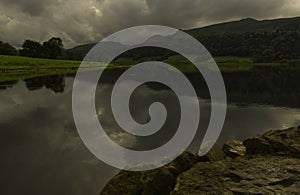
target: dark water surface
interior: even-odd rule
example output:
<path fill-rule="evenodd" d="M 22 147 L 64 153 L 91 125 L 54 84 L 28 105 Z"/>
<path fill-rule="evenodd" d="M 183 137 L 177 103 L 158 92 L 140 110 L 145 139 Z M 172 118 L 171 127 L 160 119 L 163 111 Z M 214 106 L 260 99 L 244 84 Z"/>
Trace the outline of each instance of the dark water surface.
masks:
<path fill-rule="evenodd" d="M 101 162 L 89 152 L 82 142 L 75 127 L 72 114 L 71 101 L 73 77 L 54 76 L 1 84 L 0 97 L 0 151 L 1 155 L 0 168 L 0 179 L 1 185 L 0 194 L 70 194 L 74 195 L 81 194 L 98 194 L 107 181 L 117 170 Z M 235 139 L 242 140 L 272 128 L 277 129 L 300 125 L 300 111 L 295 94 L 290 94 L 293 99 L 285 101 L 286 95 L 282 98 L 273 94 L 274 98 L 268 101 L 268 94 L 263 94 L 261 98 L 249 88 L 248 93 L 243 92 L 244 88 L 239 89 L 234 87 L 235 84 L 241 86 L 241 82 L 226 80 L 235 83 L 229 86 L 235 92 L 228 106 L 227 115 L 223 131 L 218 141 L 220 145 L 226 141 Z M 177 128 L 179 116 L 176 114 L 178 110 L 178 102 L 170 90 L 158 90 L 153 87 L 143 86 L 138 90 L 133 98 L 131 108 L 132 114 L 139 123 L 148 122 L 147 106 L 155 99 L 165 103 L 167 108 L 171 111 L 167 119 L 172 122 L 166 122 L 163 128 L 166 132 L 156 135 L 157 139 L 138 139 L 123 132 L 112 118 L 109 101 L 109 93 L 112 87 L 112 83 L 108 82 L 100 87 L 97 92 L 97 107 L 99 119 L 112 139 L 124 147 L 133 148 L 143 146 L 148 149 L 158 147 L 173 136 L 172 130 Z M 210 101 L 200 98 L 201 116 L 199 131 L 206 129 L 210 116 Z M 202 136 L 198 135 L 189 150 L 196 151 Z M 248 97 L 252 94 L 256 94 L 253 103 Z M 234 101 L 236 99 L 241 101 Z"/>

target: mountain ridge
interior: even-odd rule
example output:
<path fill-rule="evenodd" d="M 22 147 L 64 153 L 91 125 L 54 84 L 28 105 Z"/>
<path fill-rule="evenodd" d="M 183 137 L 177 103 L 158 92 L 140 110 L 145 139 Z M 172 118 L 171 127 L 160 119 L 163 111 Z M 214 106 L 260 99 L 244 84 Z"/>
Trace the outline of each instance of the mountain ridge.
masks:
<path fill-rule="evenodd" d="M 287 18 L 268 19 L 262 20 L 258 20 L 251 18 L 244 18 L 244 19 L 215 24 L 198 28 L 188 29 L 183 31 L 194 37 L 195 39 L 200 40 L 204 37 L 211 37 L 215 35 L 232 34 L 236 34 L 236 35 L 248 33 L 262 33 L 267 32 L 269 33 L 279 31 L 295 31 L 300 32 L 300 15 L 299 17 Z M 79 45 L 70 49 L 66 49 L 66 52 L 71 59 L 82 59 L 90 50 L 97 43 L 91 43 L 89 44 Z M 116 43 L 111 42 L 112 48 Z M 152 38 L 149 38 L 147 41 Z"/>

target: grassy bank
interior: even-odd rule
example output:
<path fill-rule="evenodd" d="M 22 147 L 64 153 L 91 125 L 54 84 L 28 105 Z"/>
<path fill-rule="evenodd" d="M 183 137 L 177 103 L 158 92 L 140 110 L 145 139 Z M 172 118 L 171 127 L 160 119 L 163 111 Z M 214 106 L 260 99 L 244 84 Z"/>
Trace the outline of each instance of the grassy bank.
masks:
<path fill-rule="evenodd" d="M 0 56 L 0 82 L 17 80 L 22 79 L 31 78 L 41 76 L 45 76 L 63 74 L 71 74 L 76 72 L 81 62 L 80 61 L 62 60 L 39 59 L 15 56 Z M 216 57 L 215 60 L 219 67 L 222 72 L 238 72 L 251 71 L 254 66 L 275 66 L 281 64 L 254 64 L 251 58 L 245 58 L 226 56 L 228 57 Z M 196 71 L 195 67 L 184 58 L 180 56 L 172 56 L 167 59 L 163 61 L 166 63 L 171 64 L 183 72 L 187 73 L 191 73 Z M 128 67 L 132 64 L 140 63 L 131 59 L 119 59 L 109 66 L 109 68 L 121 68 Z"/>
<path fill-rule="evenodd" d="M 79 61 L 57 60 L 39 59 L 23 57 L 13 56 L 0 56 L 0 82 L 16 80 L 35 77 L 62 74 L 75 73 L 80 63 Z"/>
<path fill-rule="evenodd" d="M 37 77 L 46 76 L 66 74 L 75 74 L 82 61 L 61 60 L 41 59 L 16 56 L 4 56 L 0 55 L 0 82 L 17 80 Z M 109 68 L 113 68 L 113 65 L 110 65 Z M 90 70 L 94 68 L 92 68 L 86 68 Z M 96 64 L 99 65 L 99 63 Z"/>

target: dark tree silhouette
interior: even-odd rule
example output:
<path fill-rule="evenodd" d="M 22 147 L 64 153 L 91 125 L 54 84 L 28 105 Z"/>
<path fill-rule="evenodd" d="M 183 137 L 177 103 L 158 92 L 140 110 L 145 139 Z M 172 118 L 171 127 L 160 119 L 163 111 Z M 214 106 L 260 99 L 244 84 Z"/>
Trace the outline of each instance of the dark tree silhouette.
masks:
<path fill-rule="evenodd" d="M 22 56 L 31 57 L 36 58 L 41 57 L 42 46 L 39 42 L 31 40 L 25 40 L 25 41 L 22 46 L 22 48 L 23 49 L 19 50 L 19 54 Z"/>
<path fill-rule="evenodd" d="M 57 37 L 54 37 L 49 40 L 41 44 L 39 42 L 31 40 L 25 40 L 25 42 L 23 44 L 22 48 L 19 52 L 21 56 L 24 56 L 36 58 L 45 58 L 56 59 L 62 56 L 63 47 L 63 43 L 61 39 Z"/>
<path fill-rule="evenodd" d="M 43 51 L 42 53 L 47 56 L 43 56 L 43 57 L 52 59 L 56 59 L 62 56 L 63 47 L 63 43 L 61 39 L 61 38 L 56 37 L 52 37 L 49 41 L 43 43 Z"/>
<path fill-rule="evenodd" d="M 2 43 L 4 42 L 0 41 L 0 55 L 17 55 L 18 52 L 17 51 L 14 47 L 7 43 Z"/>
<path fill-rule="evenodd" d="M 45 86 L 47 89 L 51 89 L 53 92 L 58 93 L 62 93 L 64 92 L 65 84 L 65 80 L 64 76 L 60 75 L 53 75 L 55 76 L 39 77 L 33 78 L 24 80 L 28 89 L 31 90 L 36 90 L 40 89 Z"/>

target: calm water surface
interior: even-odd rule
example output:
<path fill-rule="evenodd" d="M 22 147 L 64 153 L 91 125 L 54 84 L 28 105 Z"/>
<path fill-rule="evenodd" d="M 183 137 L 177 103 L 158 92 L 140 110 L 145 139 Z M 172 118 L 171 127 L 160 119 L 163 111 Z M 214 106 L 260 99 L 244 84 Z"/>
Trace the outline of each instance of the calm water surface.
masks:
<path fill-rule="evenodd" d="M 0 168 L 0 179 L 1 185 L 0 194 L 89 194 L 98 194 L 108 179 L 118 171 L 95 158 L 83 144 L 76 130 L 72 116 L 71 101 L 73 78 L 69 77 L 51 77 L 53 78 L 35 79 L 13 83 L 2 84 L 0 92 L 0 151 L 1 155 Z M 142 145 L 146 148 L 157 147 L 168 140 L 173 134 L 172 129 L 176 128 L 178 116 L 176 115 L 177 101 L 170 90 L 156 90 L 147 86 L 140 87 L 132 101 L 134 102 L 131 108 L 133 115 L 138 122 L 146 122 L 150 118 L 147 114 L 147 105 L 156 98 L 161 101 L 166 103 L 171 112 L 168 116 L 169 121 L 163 128 L 165 132 L 156 136 L 161 139 L 151 139 L 138 139 L 123 133 L 111 117 L 111 112 L 109 108 L 109 95 L 112 85 L 107 83 L 97 90 L 97 108 L 99 115 L 99 119 L 112 139 L 125 147 L 132 148 Z M 272 128 L 277 129 L 300 125 L 300 112 L 299 108 L 292 108 L 248 103 L 240 104 L 229 103 L 225 124 L 221 135 L 218 141 L 220 145 L 226 141 L 235 139 L 242 140 Z M 201 109 L 200 131 L 205 129 L 209 120 L 210 102 L 199 98 Z M 189 149 L 195 152 L 201 140 L 201 131 Z"/>

